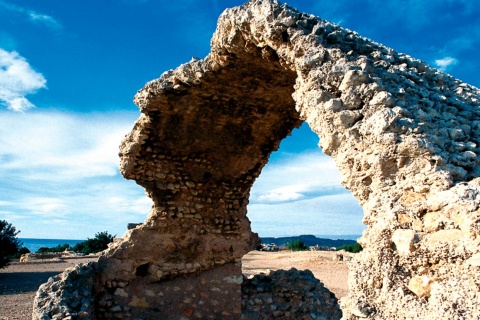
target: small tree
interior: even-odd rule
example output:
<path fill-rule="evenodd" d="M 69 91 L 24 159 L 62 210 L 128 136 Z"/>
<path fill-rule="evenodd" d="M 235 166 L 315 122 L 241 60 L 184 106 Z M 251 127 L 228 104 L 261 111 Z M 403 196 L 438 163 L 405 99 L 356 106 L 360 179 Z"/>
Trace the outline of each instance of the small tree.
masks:
<path fill-rule="evenodd" d="M 19 232 L 11 224 L 4 220 L 0 220 L 0 268 L 5 267 L 9 261 L 9 257 L 17 253 L 20 247 L 20 242 L 16 237 Z"/>
<path fill-rule="evenodd" d="M 58 245 L 55 247 L 40 247 L 37 251 L 37 253 L 43 253 L 54 252 L 52 253 L 59 252 L 63 252 L 66 250 L 70 250 L 71 248 L 72 247 L 68 244 L 64 244 L 62 245 Z"/>
<path fill-rule="evenodd" d="M 96 253 L 100 252 L 108 248 L 108 244 L 114 240 L 115 236 L 110 234 L 106 231 L 98 232 L 93 239 L 89 238 L 85 241 L 78 243 L 74 246 L 72 250 L 76 252 L 80 252 L 85 254 Z"/>
<path fill-rule="evenodd" d="M 287 244 L 287 248 L 290 250 L 295 251 L 301 251 L 308 250 L 308 248 L 300 239 L 296 240 Z"/>
<path fill-rule="evenodd" d="M 345 250 L 345 251 L 353 253 L 357 253 L 363 250 L 362 246 L 357 242 L 353 243 L 355 244 L 350 244 L 341 246 L 336 249 L 337 251 L 341 250 Z"/>
<path fill-rule="evenodd" d="M 11 256 L 9 257 L 13 259 L 18 259 L 24 254 L 26 254 L 31 252 L 28 248 L 24 247 L 22 247 L 17 251 L 19 252 L 17 252 Z"/>

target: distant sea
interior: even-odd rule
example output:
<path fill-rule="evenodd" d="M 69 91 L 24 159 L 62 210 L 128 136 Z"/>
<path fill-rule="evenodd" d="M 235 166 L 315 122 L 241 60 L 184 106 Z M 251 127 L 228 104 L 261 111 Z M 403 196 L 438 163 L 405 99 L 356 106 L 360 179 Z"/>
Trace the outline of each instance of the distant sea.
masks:
<path fill-rule="evenodd" d="M 76 244 L 86 240 L 82 240 L 60 239 L 46 239 L 24 238 L 18 238 L 19 241 L 23 243 L 22 247 L 23 246 L 27 248 L 32 252 L 36 252 L 39 248 L 44 247 L 50 248 L 52 247 L 56 247 L 57 245 L 70 244 L 68 245 L 73 246 Z"/>
<path fill-rule="evenodd" d="M 22 247 L 23 246 L 27 247 L 32 253 L 36 252 L 39 248 L 44 247 L 50 248 L 59 245 L 68 244 L 73 247 L 76 244 L 85 240 L 60 239 L 47 239 L 25 238 L 17 238 L 23 243 Z M 318 238 L 322 238 L 336 240 L 340 239 L 349 240 L 357 240 L 361 235 L 319 235 Z"/>

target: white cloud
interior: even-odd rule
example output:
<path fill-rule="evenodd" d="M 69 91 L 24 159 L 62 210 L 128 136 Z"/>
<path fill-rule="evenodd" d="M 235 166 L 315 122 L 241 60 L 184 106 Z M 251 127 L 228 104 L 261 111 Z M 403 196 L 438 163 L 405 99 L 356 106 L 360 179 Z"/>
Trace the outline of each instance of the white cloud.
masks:
<path fill-rule="evenodd" d="M 444 58 L 435 60 L 435 64 L 438 68 L 440 71 L 444 72 L 446 71 L 457 64 L 458 64 L 458 60 L 452 57 L 446 57 Z"/>
<path fill-rule="evenodd" d="M 26 95 L 34 93 L 39 89 L 46 88 L 46 80 L 43 75 L 35 71 L 24 58 L 14 51 L 10 53 L 0 48 L 0 103 L 4 105 L 11 110 L 23 112 L 33 107 L 33 104 L 25 98 Z"/>
<path fill-rule="evenodd" d="M 32 196 L 34 197 L 27 198 L 22 201 L 20 205 L 25 209 L 36 215 L 45 215 L 51 217 L 60 217 L 66 214 L 68 206 L 63 199 L 52 197 L 42 197 Z"/>
<path fill-rule="evenodd" d="M 62 27 L 60 23 L 52 17 L 47 15 L 41 14 L 39 14 L 33 11 L 28 11 L 28 15 L 30 20 L 33 22 L 38 23 L 42 23 L 54 29 L 61 29 Z"/>
<path fill-rule="evenodd" d="M 304 195 L 301 193 L 308 190 L 308 186 L 304 185 L 288 185 L 290 186 L 285 186 L 273 189 L 265 193 L 258 196 L 257 201 L 261 203 L 264 202 L 266 203 L 285 202 L 298 200 L 304 198 Z"/>
<path fill-rule="evenodd" d="M 77 115 L 53 112 L 36 112 L 25 114 L 18 114 L 6 112 L 0 112 L 0 118 L 4 124 L 0 129 L 0 137 L 3 147 L 0 151 L 0 158 L 4 159 L 0 164 L 0 172 L 7 175 L 29 171 L 29 180 L 60 180 L 64 181 L 91 177 L 112 176 L 118 174 L 118 147 L 121 140 L 128 131 L 131 123 L 122 119 L 122 114 L 112 115 L 110 120 L 108 115 Z M 123 114 L 128 119 L 133 118 L 131 114 Z"/>
<path fill-rule="evenodd" d="M 301 184 L 293 178 L 291 184 L 268 190 L 263 193 L 258 194 L 258 190 L 256 188 L 251 201 L 253 203 L 276 204 L 278 203 L 293 202 L 301 200 L 325 196 L 349 193 L 349 191 L 342 186 L 341 186 L 339 182 L 335 183 L 331 183 L 320 179 L 310 183 Z M 320 175 L 314 168 L 311 168 L 310 174 L 311 176 Z"/>
<path fill-rule="evenodd" d="M 341 177 L 337 169 L 333 160 L 329 157 L 323 154 L 321 150 L 317 150 L 300 154 L 284 154 L 280 161 L 273 163 L 269 163 L 264 169 L 252 188 L 251 197 L 251 202 L 258 203 L 286 202 L 315 197 L 323 194 L 342 193 L 347 191 L 340 185 Z"/>
<path fill-rule="evenodd" d="M 139 113 L 133 112 L 112 112 L 104 114 L 82 114 L 36 111 L 26 113 L 16 113 L 0 111 L 0 169 L 0 176 L 2 180 L 0 184 L 0 219 L 5 219 L 22 231 L 22 237 L 79 239 L 91 238 L 97 232 L 106 230 L 120 236 L 125 232 L 127 223 L 132 222 L 142 222 L 150 211 L 151 200 L 145 196 L 144 190 L 133 182 L 125 180 L 120 174 L 118 168 L 118 147 L 122 138 L 132 127 Z"/>

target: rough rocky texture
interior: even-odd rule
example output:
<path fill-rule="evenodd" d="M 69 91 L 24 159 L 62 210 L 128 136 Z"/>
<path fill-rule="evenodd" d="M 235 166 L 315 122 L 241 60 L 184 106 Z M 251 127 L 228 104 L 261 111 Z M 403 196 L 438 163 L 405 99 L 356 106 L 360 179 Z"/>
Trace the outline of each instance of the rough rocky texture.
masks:
<path fill-rule="evenodd" d="M 343 177 L 343 183 L 364 207 L 364 222 L 368 227 L 360 241 L 365 250 L 351 261 L 350 294 L 341 302 L 344 318 L 399 319 L 471 319 L 480 317 L 480 214 L 480 173 L 478 156 L 480 129 L 479 90 L 428 66 L 423 62 L 361 37 L 356 33 L 270 0 L 253 0 L 242 6 L 227 10 L 220 16 L 217 30 L 212 39 L 212 52 L 203 60 L 194 59 L 148 83 L 134 98 L 142 113 L 120 148 L 122 174 L 143 186 L 155 203 L 145 223 L 131 230 L 100 259 L 95 291 L 103 301 L 120 310 L 128 305 L 160 314 L 168 311 L 160 303 L 159 290 L 163 282 L 220 270 L 239 263 L 242 256 L 257 244 L 257 236 L 251 233 L 246 209 L 250 188 L 280 141 L 305 120 L 319 136 L 323 151 L 333 157 Z M 206 302 L 199 295 L 189 300 L 191 313 L 184 314 L 184 303 L 167 306 L 180 317 L 193 317 L 196 305 L 211 318 L 222 318 L 222 312 L 237 313 L 241 305 L 239 282 L 225 280 Z M 226 296 L 231 296 L 220 310 L 213 302 Z"/>
<path fill-rule="evenodd" d="M 324 287 L 322 283 L 317 279 L 313 275 L 309 270 L 299 271 L 293 268 L 287 271 L 281 270 L 271 272 L 267 275 L 262 273 L 249 278 L 244 277 L 242 285 L 242 318 L 247 320 L 268 319 L 290 319 L 294 320 L 305 319 L 337 320 L 341 318 L 341 313 L 337 299 L 334 294 Z"/>
<path fill-rule="evenodd" d="M 35 297 L 34 304 L 34 308 L 32 318 L 44 320 L 54 319 L 58 320 L 63 319 L 69 320 L 80 319 L 92 319 L 94 312 L 94 297 L 93 290 L 95 278 L 96 265 L 95 261 L 84 264 L 79 264 L 74 267 L 69 268 L 59 275 L 52 277 L 45 283 L 40 286 Z"/>
<path fill-rule="evenodd" d="M 241 315 L 241 306 L 235 302 L 240 301 L 240 286 L 242 279 L 240 264 L 228 263 L 221 266 L 199 273 L 186 274 L 170 279 L 165 279 L 159 282 L 151 282 L 147 280 L 131 282 L 114 282 L 108 283 L 108 289 L 97 296 L 97 319 L 212 319 L 238 319 Z M 229 308 L 232 304 L 235 308 Z"/>

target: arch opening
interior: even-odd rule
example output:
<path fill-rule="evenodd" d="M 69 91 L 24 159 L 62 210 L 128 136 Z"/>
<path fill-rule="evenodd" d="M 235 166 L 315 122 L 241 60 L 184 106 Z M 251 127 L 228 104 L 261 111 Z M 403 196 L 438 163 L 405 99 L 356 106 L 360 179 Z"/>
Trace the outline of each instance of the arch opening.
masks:
<path fill-rule="evenodd" d="M 363 212 L 361 207 L 350 191 L 341 185 L 341 175 L 332 158 L 324 154 L 319 144 L 319 138 L 309 127 L 307 123 L 303 123 L 301 127 L 293 130 L 291 135 L 282 140 L 279 149 L 271 154 L 268 162 L 263 169 L 261 174 L 252 187 L 247 215 L 252 223 L 252 230 L 262 237 L 289 237 L 303 235 L 312 235 L 323 238 L 356 240 L 360 237 L 365 227 L 361 222 L 363 216 Z"/>
<path fill-rule="evenodd" d="M 365 227 L 362 223 L 363 211 L 351 193 L 340 184 L 341 178 L 333 159 L 323 153 L 318 144 L 318 136 L 312 132 L 307 123 L 303 123 L 301 127 L 293 130 L 291 135 L 282 140 L 279 149 L 271 154 L 268 162 L 253 185 L 250 196 L 247 216 L 251 222 L 252 231 L 258 233 L 263 245 L 242 257 L 242 268 L 244 279 L 242 286 L 242 307 L 245 319 L 254 318 L 262 314 L 262 318 L 278 318 L 295 312 L 300 304 L 316 316 L 327 316 L 331 319 L 341 319 L 338 300 L 348 295 L 348 260 L 352 258 L 353 254 L 332 251 L 333 246 L 337 247 L 349 243 L 353 244 L 361 235 Z M 290 251 L 287 244 L 299 240 L 306 245 L 305 249 L 298 251 Z M 297 294 L 286 304 L 283 295 L 296 290 Z M 305 286 L 303 294 L 299 291 L 302 286 L 292 288 L 291 283 L 303 282 Z M 303 295 L 309 295 L 310 301 L 299 303 Z M 252 301 L 263 301 L 260 305 L 252 304 Z M 278 281 L 279 277 L 288 279 L 288 281 Z"/>

